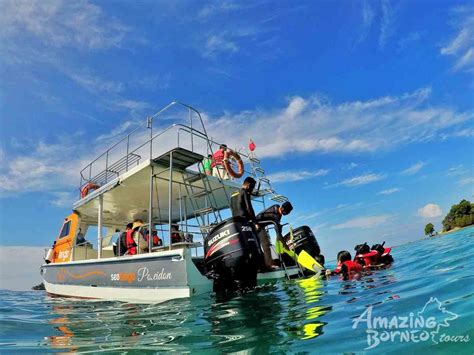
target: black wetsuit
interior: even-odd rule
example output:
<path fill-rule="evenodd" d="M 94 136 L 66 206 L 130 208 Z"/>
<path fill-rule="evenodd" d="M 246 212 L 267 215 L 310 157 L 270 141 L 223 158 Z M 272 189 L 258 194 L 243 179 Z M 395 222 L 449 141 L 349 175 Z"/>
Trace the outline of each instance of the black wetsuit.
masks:
<path fill-rule="evenodd" d="M 247 190 L 241 188 L 241 189 L 233 193 L 231 197 L 231 207 L 233 218 L 238 216 L 243 217 L 252 223 L 255 223 L 256 221 L 255 213 L 252 206 L 250 194 Z"/>
<path fill-rule="evenodd" d="M 260 213 L 256 216 L 256 221 L 263 226 L 270 225 L 269 223 L 259 223 L 262 221 L 272 221 L 276 222 L 279 228 L 279 234 L 281 234 L 282 228 L 280 223 L 281 221 L 282 216 L 279 212 L 280 205 L 276 204 L 269 207 Z"/>
<path fill-rule="evenodd" d="M 263 221 L 273 221 L 277 223 L 278 232 L 277 237 L 279 238 L 281 234 L 282 228 L 281 224 L 280 224 L 282 216 L 279 212 L 279 205 L 275 204 L 266 209 L 260 213 L 256 216 L 256 220 L 261 227 L 257 234 L 264 253 L 264 260 L 265 266 L 268 270 L 272 270 L 273 260 L 272 261 L 271 249 L 270 245 L 271 245 L 270 237 L 266 231 L 265 226 L 274 224 L 268 223 L 260 223 Z"/>

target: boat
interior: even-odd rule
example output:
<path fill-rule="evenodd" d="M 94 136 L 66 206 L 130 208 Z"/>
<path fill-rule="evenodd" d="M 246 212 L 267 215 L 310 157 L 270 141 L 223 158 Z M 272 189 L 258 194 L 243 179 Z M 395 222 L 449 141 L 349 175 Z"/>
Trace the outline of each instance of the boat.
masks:
<path fill-rule="evenodd" d="M 40 270 L 47 293 L 54 296 L 153 303 L 211 293 L 216 284 L 205 262 L 206 242 L 211 234 L 231 219 L 230 196 L 242 186 L 239 178 L 227 179 L 206 174 L 203 169 L 202 160 L 221 146 L 208 136 L 201 113 L 189 105 L 179 102 L 172 102 L 113 144 L 80 171 L 79 199 L 73 204 L 72 213 L 65 218 L 45 261 Z M 279 203 L 287 201 L 286 197 L 277 193 L 274 189 L 253 149 L 232 149 L 242 160 L 242 175 L 251 176 L 258 182 L 258 190 L 252 195 L 253 203 L 264 207 L 267 200 Z M 148 231 L 149 237 L 145 248 L 138 247 L 135 255 L 121 255 L 119 237 L 127 224 L 134 221 L 140 221 L 140 229 Z M 298 264 L 288 265 L 283 264 L 273 271 L 256 274 L 257 282 L 270 282 L 279 278 L 299 277 L 303 272 Z M 97 240 L 82 241 L 84 235 L 88 237 L 96 232 Z M 171 239 L 173 232 L 181 238 L 177 243 Z M 155 245 L 154 234 L 161 239 L 162 244 Z M 162 125 L 167 122 L 174 122 L 166 128 Z M 221 232 L 212 241 L 221 238 Z"/>

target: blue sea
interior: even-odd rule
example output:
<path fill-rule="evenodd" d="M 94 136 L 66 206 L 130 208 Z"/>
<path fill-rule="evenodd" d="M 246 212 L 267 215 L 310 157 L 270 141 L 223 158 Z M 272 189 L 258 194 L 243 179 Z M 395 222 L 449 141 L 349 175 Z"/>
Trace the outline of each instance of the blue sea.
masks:
<path fill-rule="evenodd" d="M 128 353 L 159 353 L 167 351 L 182 353 L 240 353 L 244 354 L 289 353 L 459 353 L 472 354 L 474 350 L 474 227 L 446 235 L 422 240 L 394 248 L 392 252 L 396 262 L 390 268 L 376 271 L 357 280 L 343 281 L 336 277 L 325 280 L 315 277 L 297 281 L 282 280 L 226 300 L 218 300 L 212 294 L 193 299 L 184 299 L 153 305 L 141 305 L 111 302 L 50 298 L 43 291 L 20 292 L 0 291 L 0 353 L 47 353 L 51 352 L 72 353 Z"/>

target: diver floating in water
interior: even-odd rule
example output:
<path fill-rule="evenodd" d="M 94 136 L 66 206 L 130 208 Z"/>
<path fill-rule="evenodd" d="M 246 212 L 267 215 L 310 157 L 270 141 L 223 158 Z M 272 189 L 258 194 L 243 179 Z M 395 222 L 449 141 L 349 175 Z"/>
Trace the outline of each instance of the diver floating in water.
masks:
<path fill-rule="evenodd" d="M 387 266 L 393 263 L 394 259 L 390 254 L 392 248 L 384 248 L 385 242 L 381 244 L 375 244 L 370 248 L 366 242 L 363 244 L 356 245 L 354 249 L 357 252 L 353 260 L 358 263 L 365 268 L 379 268 Z"/>

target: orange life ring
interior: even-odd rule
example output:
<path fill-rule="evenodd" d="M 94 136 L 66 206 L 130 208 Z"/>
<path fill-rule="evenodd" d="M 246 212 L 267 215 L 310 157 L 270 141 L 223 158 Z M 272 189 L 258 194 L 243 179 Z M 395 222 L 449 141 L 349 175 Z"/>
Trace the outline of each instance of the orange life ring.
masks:
<path fill-rule="evenodd" d="M 97 185 L 92 182 L 89 182 L 83 186 L 80 191 L 81 198 L 83 198 L 87 196 L 90 190 L 95 190 L 99 188 L 100 186 Z"/>
<path fill-rule="evenodd" d="M 229 175 L 233 177 L 234 178 L 239 178 L 243 176 L 244 172 L 244 164 L 240 156 L 237 152 L 230 150 L 227 153 L 226 159 L 224 159 L 223 164 Z M 234 160 L 237 163 L 238 167 L 238 172 L 234 171 L 230 162 L 230 160 Z"/>

